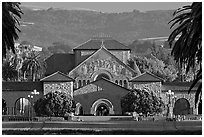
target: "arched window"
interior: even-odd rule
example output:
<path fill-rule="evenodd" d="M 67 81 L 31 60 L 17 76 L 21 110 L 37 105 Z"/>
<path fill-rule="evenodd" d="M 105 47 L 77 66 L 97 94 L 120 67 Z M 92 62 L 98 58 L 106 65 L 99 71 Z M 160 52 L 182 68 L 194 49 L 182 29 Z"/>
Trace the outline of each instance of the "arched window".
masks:
<path fill-rule="evenodd" d="M 124 80 L 124 87 L 127 88 L 128 88 L 128 85 L 127 80 Z"/>
<path fill-rule="evenodd" d="M 28 115 L 31 111 L 32 107 L 31 109 L 31 104 L 28 99 L 24 98 L 20 98 L 16 100 L 15 107 L 15 114 L 18 115 Z"/>
<path fill-rule="evenodd" d="M 87 80 L 87 85 L 90 84 L 90 80 Z"/>
<path fill-rule="evenodd" d="M 118 84 L 118 80 L 115 80 L 115 83 Z"/>
<path fill-rule="evenodd" d="M 122 80 L 120 80 L 119 83 L 122 87 Z"/>
<path fill-rule="evenodd" d="M 74 89 L 77 89 L 77 82 L 75 80 L 74 85 Z"/>
<path fill-rule="evenodd" d="M 97 80 L 102 79 L 100 78 L 104 78 L 110 80 L 110 78 L 107 74 L 101 73 L 103 74 L 99 74 L 96 79 Z"/>
<path fill-rule="evenodd" d="M 81 80 L 79 80 L 78 83 L 78 87 L 79 89 L 82 85 Z"/>
<path fill-rule="evenodd" d="M 83 86 L 87 85 L 86 84 L 86 81 L 84 79 L 83 81 Z"/>

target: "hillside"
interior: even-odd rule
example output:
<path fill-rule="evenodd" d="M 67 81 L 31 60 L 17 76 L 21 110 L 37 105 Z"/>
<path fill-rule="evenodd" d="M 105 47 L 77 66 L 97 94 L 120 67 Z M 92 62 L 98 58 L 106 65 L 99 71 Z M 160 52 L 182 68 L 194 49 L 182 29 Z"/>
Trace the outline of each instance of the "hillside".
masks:
<path fill-rule="evenodd" d="M 73 48 L 86 41 L 94 35 L 100 33 L 104 33 L 110 35 L 115 39 L 127 45 L 131 44 L 134 41 L 141 38 L 153 37 L 168 36 L 170 33 L 170 25 L 167 24 L 173 17 L 172 15 L 173 11 L 154 11 L 142 12 L 135 10 L 133 12 L 115 13 L 103 13 L 94 11 L 72 10 L 66 10 L 56 9 L 50 8 L 46 10 L 33 10 L 30 8 L 22 7 L 24 13 L 21 20 L 21 33 L 19 33 L 20 38 L 19 41 L 29 41 L 34 44 L 39 46 L 46 47 L 52 46 L 52 42 L 62 42 L 68 45 Z"/>

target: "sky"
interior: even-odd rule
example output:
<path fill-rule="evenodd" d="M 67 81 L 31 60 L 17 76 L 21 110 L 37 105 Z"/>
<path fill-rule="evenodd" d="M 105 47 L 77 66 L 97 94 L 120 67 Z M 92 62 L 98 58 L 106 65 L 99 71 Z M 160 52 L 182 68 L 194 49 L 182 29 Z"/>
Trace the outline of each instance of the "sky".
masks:
<path fill-rule="evenodd" d="M 130 12 L 134 10 L 134 9 L 142 11 L 157 10 L 167 10 L 172 9 L 174 10 L 185 5 L 192 4 L 189 2 L 21 2 L 22 6 L 26 6 L 38 8 L 43 8 L 47 9 L 51 7 L 56 8 L 69 9 L 67 10 L 76 9 L 95 10 L 95 11 L 106 12 L 110 13 L 113 12 Z"/>

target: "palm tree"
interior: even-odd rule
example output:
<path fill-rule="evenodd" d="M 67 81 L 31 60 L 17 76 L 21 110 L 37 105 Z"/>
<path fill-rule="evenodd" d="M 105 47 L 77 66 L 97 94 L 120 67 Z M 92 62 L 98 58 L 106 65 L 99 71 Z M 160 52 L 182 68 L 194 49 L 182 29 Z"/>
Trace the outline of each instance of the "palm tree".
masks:
<path fill-rule="evenodd" d="M 24 60 L 21 71 L 22 71 L 25 80 L 26 74 L 30 74 L 32 77 L 32 81 L 35 81 L 36 80 L 36 76 L 39 76 L 37 77 L 41 76 L 41 75 L 43 72 L 45 66 L 44 63 L 41 62 L 38 57 L 39 57 L 39 54 L 35 55 L 35 52 L 31 52 L 31 53 L 30 57 L 28 57 Z"/>
<path fill-rule="evenodd" d="M 21 4 L 18 2 L 3 2 L 2 5 L 2 54 L 5 59 L 6 55 L 6 51 L 11 49 L 14 54 L 15 52 L 14 41 L 18 39 L 18 35 L 16 31 L 20 31 L 17 26 L 16 24 L 20 25 L 19 24 L 18 18 L 16 17 L 21 18 L 22 11 L 21 10 L 19 6 Z"/>
<path fill-rule="evenodd" d="M 175 58 L 175 59 L 179 64 L 181 68 L 185 68 L 187 74 L 190 70 L 194 70 L 195 68 L 199 66 L 198 70 L 196 74 L 196 78 L 195 78 L 193 83 L 190 88 L 189 91 L 196 85 L 196 83 L 202 80 L 202 3 L 200 2 L 195 2 L 191 5 L 185 6 L 175 11 L 173 15 L 176 16 L 168 23 L 173 23 L 170 28 L 177 26 L 174 30 L 170 35 L 168 39 L 170 46 L 173 46 L 172 53 L 172 54 Z M 200 84 L 197 90 L 195 97 L 195 104 L 197 104 L 200 97 L 199 97 L 202 90 L 202 84 Z M 176 36 L 180 36 L 178 40 L 176 40 Z"/>
<path fill-rule="evenodd" d="M 14 79 L 14 80 L 18 77 L 18 73 L 14 66 L 13 65 L 10 61 L 4 61 L 3 65 L 2 66 L 2 76 L 3 80 L 7 81 L 10 80 Z"/>

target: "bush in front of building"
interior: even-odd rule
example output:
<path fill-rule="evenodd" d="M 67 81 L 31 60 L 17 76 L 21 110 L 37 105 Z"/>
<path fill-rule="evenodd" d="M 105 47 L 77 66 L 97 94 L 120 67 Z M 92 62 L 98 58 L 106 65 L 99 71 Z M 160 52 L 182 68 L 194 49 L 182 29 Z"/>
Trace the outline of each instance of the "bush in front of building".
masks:
<path fill-rule="evenodd" d="M 36 116 L 40 116 L 59 117 L 63 117 L 64 115 L 73 111 L 73 102 L 74 102 L 72 97 L 68 94 L 63 92 L 56 91 L 54 92 L 50 92 L 45 95 L 41 98 L 36 101 L 34 105 L 34 109 L 36 114 Z"/>
<path fill-rule="evenodd" d="M 158 114 L 162 112 L 164 108 L 164 103 L 161 98 L 156 96 L 153 92 L 145 90 L 134 89 L 134 90 L 130 92 L 123 97 L 121 99 L 121 106 L 123 114 L 129 112 L 137 112 L 139 114 L 141 113 L 146 116 L 149 114 Z"/>

